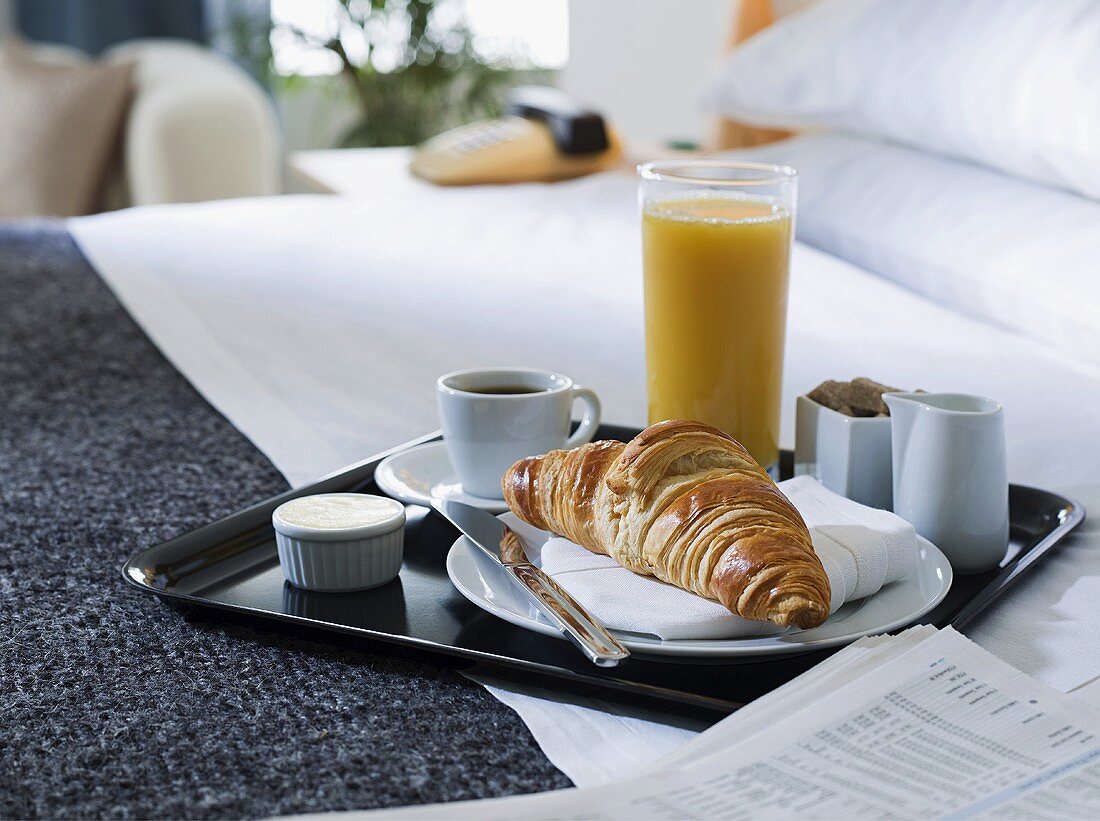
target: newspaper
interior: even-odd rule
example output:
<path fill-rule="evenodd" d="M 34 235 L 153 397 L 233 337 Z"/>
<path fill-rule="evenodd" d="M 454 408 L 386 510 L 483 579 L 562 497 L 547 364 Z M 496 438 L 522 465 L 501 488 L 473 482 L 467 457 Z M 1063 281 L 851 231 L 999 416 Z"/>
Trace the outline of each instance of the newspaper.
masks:
<path fill-rule="evenodd" d="M 1028 677 L 989 654 L 952 629 L 918 627 L 901 634 L 863 639 L 786 685 L 728 717 L 640 775 L 608 785 L 486 801 L 407 808 L 380 813 L 401 818 L 511 818 L 650 819 L 713 818 L 1100 818 L 1100 711 L 1094 701 L 1060 693 Z"/>

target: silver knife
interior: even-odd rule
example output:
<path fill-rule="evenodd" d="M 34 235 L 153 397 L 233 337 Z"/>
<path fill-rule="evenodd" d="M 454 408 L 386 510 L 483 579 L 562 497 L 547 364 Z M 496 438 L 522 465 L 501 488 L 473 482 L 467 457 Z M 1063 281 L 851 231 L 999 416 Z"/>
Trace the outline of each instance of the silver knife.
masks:
<path fill-rule="evenodd" d="M 501 566 L 517 585 L 523 589 L 541 612 L 595 664 L 604 667 L 614 666 L 631 655 L 629 651 L 604 627 L 551 578 L 525 559 L 516 561 L 502 554 L 501 543 L 509 529 L 502 521 L 484 510 L 459 502 L 438 499 L 433 501 L 433 507 L 460 530 L 475 546 Z"/>

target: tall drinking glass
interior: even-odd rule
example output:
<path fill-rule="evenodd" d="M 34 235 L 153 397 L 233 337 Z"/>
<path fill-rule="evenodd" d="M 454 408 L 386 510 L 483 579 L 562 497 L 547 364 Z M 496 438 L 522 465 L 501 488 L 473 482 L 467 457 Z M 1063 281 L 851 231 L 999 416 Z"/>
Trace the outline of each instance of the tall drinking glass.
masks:
<path fill-rule="evenodd" d="M 777 461 L 790 254 L 793 240 L 797 183 L 795 171 L 788 167 L 745 162 L 669 161 L 640 166 L 649 423 L 674 418 L 703 421 L 725 431 L 741 442 L 761 465 L 772 467 Z"/>

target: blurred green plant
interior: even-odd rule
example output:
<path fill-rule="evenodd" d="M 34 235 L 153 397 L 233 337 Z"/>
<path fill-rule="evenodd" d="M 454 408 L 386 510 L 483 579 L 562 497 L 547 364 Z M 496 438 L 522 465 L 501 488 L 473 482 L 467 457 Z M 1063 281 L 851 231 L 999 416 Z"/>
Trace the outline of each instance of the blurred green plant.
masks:
<path fill-rule="evenodd" d="M 210 34 L 212 45 L 231 59 L 267 88 L 272 88 L 276 79 L 274 71 L 271 38 L 272 27 L 269 0 L 230 0 L 224 7 L 224 18 Z"/>
<path fill-rule="evenodd" d="M 324 38 L 290 25 L 276 26 L 308 49 L 322 49 L 335 55 L 358 110 L 358 116 L 339 141 L 340 147 L 378 147 L 416 144 L 443 130 L 478 119 L 500 115 L 507 90 L 519 84 L 550 81 L 550 72 L 532 68 L 525 55 L 514 48 L 507 57 L 490 58 L 476 50 L 473 35 L 458 13 L 449 22 L 441 19 L 440 10 L 456 11 L 456 0 L 331 0 L 333 35 Z M 283 88 L 290 92 L 305 78 L 287 77 Z"/>

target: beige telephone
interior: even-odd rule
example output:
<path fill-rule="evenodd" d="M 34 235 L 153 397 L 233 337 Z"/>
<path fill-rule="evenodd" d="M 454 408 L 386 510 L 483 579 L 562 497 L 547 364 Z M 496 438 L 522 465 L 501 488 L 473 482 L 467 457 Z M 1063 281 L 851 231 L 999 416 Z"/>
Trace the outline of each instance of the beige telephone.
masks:
<path fill-rule="evenodd" d="M 438 185 L 462 185 L 561 180 L 611 168 L 621 160 L 622 152 L 619 140 L 600 115 L 585 109 L 561 90 L 548 87 L 529 86 L 514 90 L 509 99 L 505 116 L 456 128 L 432 138 L 417 148 L 410 164 L 411 171 L 417 176 Z"/>

